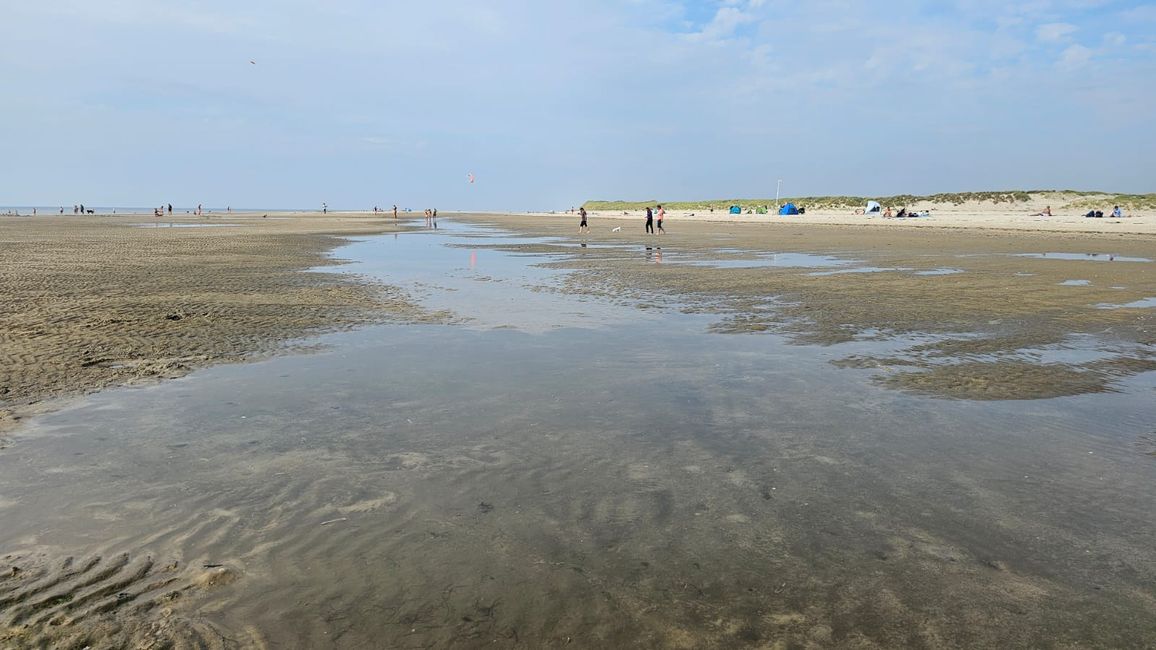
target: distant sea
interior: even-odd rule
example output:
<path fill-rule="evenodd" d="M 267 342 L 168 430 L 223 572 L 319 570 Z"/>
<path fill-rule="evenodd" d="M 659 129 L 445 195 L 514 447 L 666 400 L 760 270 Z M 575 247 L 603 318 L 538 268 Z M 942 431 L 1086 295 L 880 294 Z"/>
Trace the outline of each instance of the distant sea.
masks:
<path fill-rule="evenodd" d="M 62 207 L 66 215 L 72 214 L 72 205 L 58 206 L 6 206 L 0 205 L 0 215 L 18 213 L 23 216 L 32 214 L 34 207 L 38 215 L 59 214 Z M 98 214 L 152 214 L 154 207 L 99 206 L 86 204 L 84 208 L 94 210 Z M 321 209 L 305 210 L 298 208 L 231 208 L 233 213 L 303 212 L 321 212 Z M 192 214 L 197 207 L 187 207 L 173 205 L 173 214 Z M 221 213 L 226 212 L 227 207 L 215 207 L 203 206 L 202 210 L 206 212 Z"/>

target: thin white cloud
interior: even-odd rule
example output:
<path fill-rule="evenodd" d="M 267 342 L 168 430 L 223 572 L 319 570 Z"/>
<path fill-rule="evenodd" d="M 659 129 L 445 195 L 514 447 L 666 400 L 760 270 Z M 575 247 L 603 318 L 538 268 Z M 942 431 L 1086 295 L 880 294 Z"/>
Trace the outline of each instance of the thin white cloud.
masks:
<path fill-rule="evenodd" d="M 1094 50 L 1079 44 L 1073 44 L 1066 48 L 1061 54 L 1059 61 L 1060 66 L 1069 69 L 1082 67 L 1089 62 L 1094 55 Z"/>
<path fill-rule="evenodd" d="M 1127 41 L 1127 37 L 1119 32 L 1110 32 L 1104 35 L 1104 42 L 1108 45 L 1116 47 L 1123 46 Z"/>
<path fill-rule="evenodd" d="M 699 40 L 709 42 L 714 42 L 724 40 L 732 36 L 738 27 L 754 22 L 755 17 L 741 9 L 731 6 L 724 6 L 719 8 L 712 20 L 699 32 L 691 35 L 692 40 Z"/>
<path fill-rule="evenodd" d="M 1039 26 L 1036 31 L 1036 36 L 1040 41 L 1049 42 L 1056 42 L 1064 40 L 1069 36 L 1077 31 L 1078 28 L 1074 25 L 1066 23 L 1048 23 Z"/>

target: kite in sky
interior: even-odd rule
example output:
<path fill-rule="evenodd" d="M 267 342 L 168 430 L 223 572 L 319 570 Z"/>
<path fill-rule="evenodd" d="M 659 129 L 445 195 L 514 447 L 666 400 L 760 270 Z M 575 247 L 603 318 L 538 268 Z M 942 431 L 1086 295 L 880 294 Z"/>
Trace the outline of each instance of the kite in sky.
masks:
<path fill-rule="evenodd" d="M 473 184 L 475 183 L 475 177 L 473 173 L 469 172 L 467 175 L 468 183 Z"/>

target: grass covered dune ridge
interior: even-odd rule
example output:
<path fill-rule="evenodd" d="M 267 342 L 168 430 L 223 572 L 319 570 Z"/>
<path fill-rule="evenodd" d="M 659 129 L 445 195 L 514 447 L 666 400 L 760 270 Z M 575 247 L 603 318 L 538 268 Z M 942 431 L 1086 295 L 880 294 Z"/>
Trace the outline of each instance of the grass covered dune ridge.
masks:
<path fill-rule="evenodd" d="M 834 196 L 780 197 L 779 204 L 790 202 L 809 209 L 832 210 L 861 208 L 871 199 L 885 206 L 935 205 L 955 207 L 985 205 L 1030 209 L 1037 205 L 1047 204 L 1058 210 L 1075 209 L 1101 209 L 1117 205 L 1126 210 L 1156 210 L 1156 193 L 1132 194 L 1068 190 L 998 191 L 941 193 L 922 196 L 907 194 L 888 196 Z M 746 207 L 776 205 L 775 199 L 759 198 L 738 198 L 692 201 L 615 201 L 593 200 L 585 202 L 582 206 L 589 211 L 638 210 L 660 203 L 670 210 L 724 210 L 734 204 Z"/>

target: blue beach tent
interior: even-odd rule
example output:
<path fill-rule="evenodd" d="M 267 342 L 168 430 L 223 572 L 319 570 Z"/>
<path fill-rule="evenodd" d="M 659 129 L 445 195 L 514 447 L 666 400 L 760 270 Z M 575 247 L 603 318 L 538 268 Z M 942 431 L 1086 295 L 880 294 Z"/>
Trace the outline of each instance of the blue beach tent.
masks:
<path fill-rule="evenodd" d="M 741 214 L 742 212 L 741 208 L 738 204 L 730 206 L 729 211 L 730 214 Z"/>
<path fill-rule="evenodd" d="M 787 203 L 781 207 L 779 211 L 779 215 L 798 215 L 799 211 L 795 204 L 791 203 Z"/>

